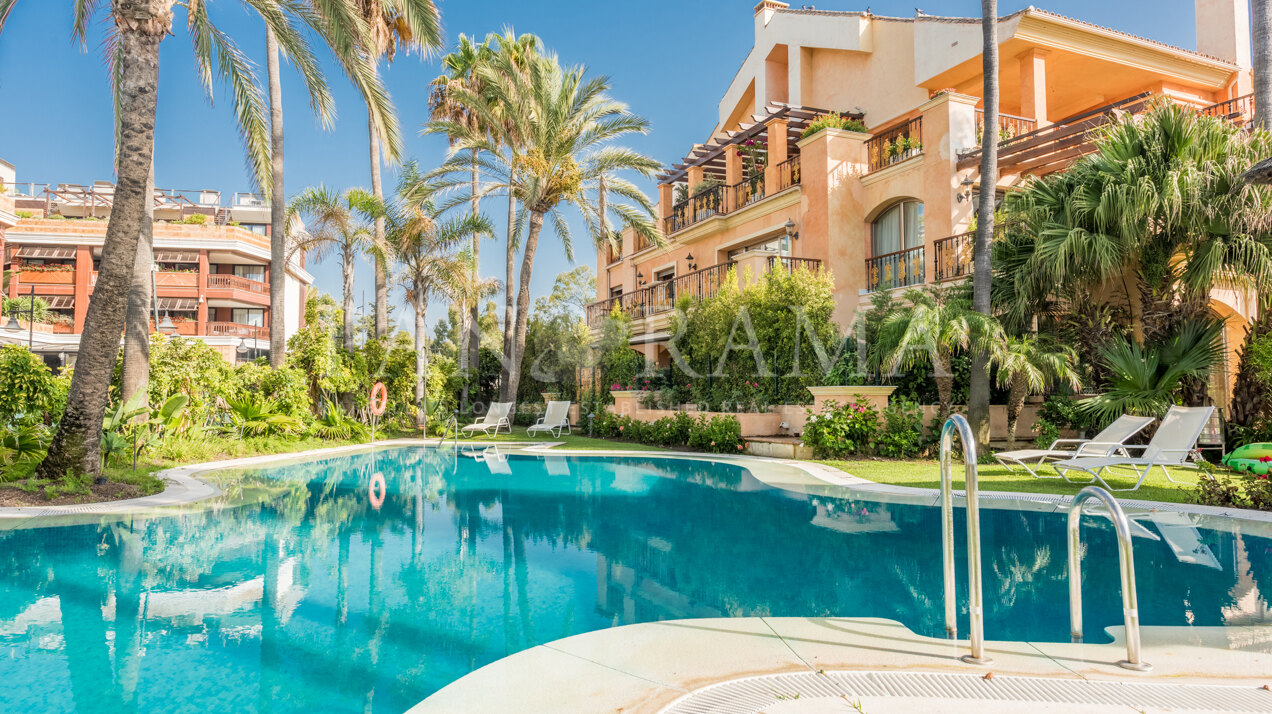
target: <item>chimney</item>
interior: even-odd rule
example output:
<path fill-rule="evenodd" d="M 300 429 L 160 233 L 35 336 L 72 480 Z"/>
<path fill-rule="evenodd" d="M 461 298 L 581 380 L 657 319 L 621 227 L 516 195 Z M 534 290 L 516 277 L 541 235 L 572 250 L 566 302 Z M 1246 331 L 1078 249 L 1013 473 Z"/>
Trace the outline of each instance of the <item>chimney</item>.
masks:
<path fill-rule="evenodd" d="M 782 2 L 778 0 L 761 0 L 755 7 L 755 15 L 762 25 L 766 25 L 776 11 L 789 7 L 788 3 Z"/>
<path fill-rule="evenodd" d="M 1252 67 L 1249 0 L 1195 0 L 1196 40 L 1198 52 L 1232 62 L 1243 68 Z"/>

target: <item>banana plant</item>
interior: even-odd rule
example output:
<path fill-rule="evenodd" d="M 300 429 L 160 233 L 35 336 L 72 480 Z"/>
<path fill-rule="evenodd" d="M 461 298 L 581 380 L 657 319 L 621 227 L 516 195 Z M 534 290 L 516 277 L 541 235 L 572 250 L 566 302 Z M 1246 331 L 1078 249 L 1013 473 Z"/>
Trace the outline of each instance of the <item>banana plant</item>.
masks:
<path fill-rule="evenodd" d="M 145 390 L 139 390 L 128 400 L 119 404 L 113 413 L 108 413 L 103 420 L 101 447 L 102 463 L 104 467 L 112 459 L 130 451 L 129 439 L 125 431 L 131 421 L 140 415 L 148 415 L 149 411 L 146 401 L 148 396 Z"/>

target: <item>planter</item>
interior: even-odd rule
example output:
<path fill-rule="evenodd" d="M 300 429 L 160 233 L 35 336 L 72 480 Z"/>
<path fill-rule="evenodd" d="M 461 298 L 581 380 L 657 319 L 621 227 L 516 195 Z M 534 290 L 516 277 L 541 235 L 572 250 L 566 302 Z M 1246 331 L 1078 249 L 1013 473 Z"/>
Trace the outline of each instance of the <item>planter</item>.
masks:
<path fill-rule="evenodd" d="M 881 412 L 887 405 L 890 396 L 897 388 L 893 386 L 822 386 L 807 388 L 813 395 L 813 412 L 820 412 L 827 403 L 833 402 L 841 406 L 852 402 L 867 403 L 872 405 Z"/>
<path fill-rule="evenodd" d="M 559 401 L 561 393 L 559 392 L 541 392 L 541 396 L 544 400 L 545 404 L 552 401 Z"/>
<path fill-rule="evenodd" d="M 46 284 L 69 285 L 74 285 L 75 271 L 71 268 L 70 270 L 48 271 L 19 271 L 18 280 L 19 284 Z"/>

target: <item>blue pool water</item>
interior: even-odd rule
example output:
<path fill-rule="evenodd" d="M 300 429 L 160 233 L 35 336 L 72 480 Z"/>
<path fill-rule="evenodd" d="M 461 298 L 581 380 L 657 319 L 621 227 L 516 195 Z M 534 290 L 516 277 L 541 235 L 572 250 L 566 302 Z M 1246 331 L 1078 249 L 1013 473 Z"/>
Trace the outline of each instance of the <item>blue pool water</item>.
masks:
<path fill-rule="evenodd" d="M 600 628 L 672 618 L 730 616 L 871 616 L 895 619 L 924 635 L 942 635 L 939 509 L 810 495 L 766 487 L 737 465 L 673 459 L 512 455 L 486 464 L 445 449 L 402 448 L 224 475 L 225 499 L 184 515 L 0 532 L 0 712 L 349 711 L 399 712 L 483 664 L 539 643 Z M 1178 556 L 1166 541 L 1135 540 L 1142 620 L 1147 625 L 1223 625 L 1265 620 L 1272 586 L 1272 540 L 1199 528 L 1202 550 Z M 1068 637 L 1063 516 L 982 508 L 987 638 L 1065 641 Z M 1114 540 L 1106 520 L 1091 518 L 1086 531 L 1085 619 L 1091 640 L 1120 620 Z M 377 510 L 367 492 L 373 473 L 385 475 L 386 496 Z"/>

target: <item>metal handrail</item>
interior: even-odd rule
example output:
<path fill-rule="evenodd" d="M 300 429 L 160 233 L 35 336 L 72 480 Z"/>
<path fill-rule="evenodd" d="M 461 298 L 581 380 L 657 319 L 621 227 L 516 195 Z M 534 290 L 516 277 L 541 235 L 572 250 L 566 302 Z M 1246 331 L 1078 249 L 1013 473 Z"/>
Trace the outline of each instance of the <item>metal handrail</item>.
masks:
<path fill-rule="evenodd" d="M 954 534 L 951 477 L 951 449 L 954 434 L 957 430 L 963 446 L 966 489 L 970 633 L 970 653 L 960 658 L 969 664 L 986 665 L 993 661 L 984 654 L 984 635 L 979 512 L 979 498 L 976 442 L 969 424 L 964 416 L 955 414 L 949 417 L 942 428 L 940 440 L 940 466 L 942 509 L 942 545 L 945 609 L 945 626 L 948 637 L 956 637 L 956 600 L 955 593 Z"/>
<path fill-rule="evenodd" d="M 1068 518 L 1068 568 L 1070 603 L 1071 635 L 1073 643 L 1081 643 L 1083 634 L 1081 591 L 1080 524 L 1082 507 L 1086 500 L 1095 499 L 1101 501 L 1107 508 L 1119 541 L 1119 554 L 1127 659 L 1119 661 L 1118 665 L 1126 669 L 1143 672 L 1150 671 L 1153 666 L 1142 661 L 1133 555 L 1133 545 L 1129 522 L 1119 503 L 1107 490 L 1096 486 L 1087 486 L 1080 490 L 1069 507 Z"/>

